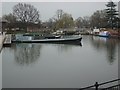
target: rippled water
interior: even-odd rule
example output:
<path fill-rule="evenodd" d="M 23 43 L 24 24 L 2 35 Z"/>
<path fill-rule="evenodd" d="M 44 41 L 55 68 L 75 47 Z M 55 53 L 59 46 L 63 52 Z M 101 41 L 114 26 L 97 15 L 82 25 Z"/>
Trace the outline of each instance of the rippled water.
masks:
<path fill-rule="evenodd" d="M 2 66 L 3 64 L 2 73 L 2 87 L 5 88 L 78 88 L 93 84 L 97 81 L 102 82 L 118 78 L 118 49 L 120 41 L 115 39 L 109 39 L 101 37 L 91 36 L 83 36 L 83 38 L 81 42 L 82 46 L 78 45 L 55 44 L 45 44 L 35 43 L 27 44 L 29 43 L 14 44 L 9 48 L 4 48 L 2 52 Z"/>

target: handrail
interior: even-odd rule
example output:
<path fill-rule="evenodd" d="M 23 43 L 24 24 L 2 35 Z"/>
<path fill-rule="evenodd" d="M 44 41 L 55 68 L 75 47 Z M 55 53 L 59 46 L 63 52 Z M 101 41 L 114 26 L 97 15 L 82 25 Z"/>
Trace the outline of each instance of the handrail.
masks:
<path fill-rule="evenodd" d="M 117 81 L 119 81 L 120 79 L 117 79 L 109 81 L 102 83 L 98 84 L 101 85 L 102 85 L 110 83 Z"/>
<path fill-rule="evenodd" d="M 117 84 L 119 85 L 115 85 L 107 88 L 102 89 L 102 90 L 106 90 L 107 89 L 107 90 L 115 87 L 120 86 L 120 84 Z"/>
<path fill-rule="evenodd" d="M 95 87 L 95 85 L 90 85 L 92 86 L 83 87 L 85 88 L 81 88 L 78 90 L 82 90 L 90 88 Z"/>
<path fill-rule="evenodd" d="M 98 82 L 97 82 L 93 85 L 79 89 L 80 90 L 82 90 L 95 87 L 96 89 L 94 90 L 98 90 L 98 87 L 103 85 L 117 81 L 119 81 L 120 79 L 114 79 L 116 80 L 112 80 L 102 83 L 98 84 Z"/>

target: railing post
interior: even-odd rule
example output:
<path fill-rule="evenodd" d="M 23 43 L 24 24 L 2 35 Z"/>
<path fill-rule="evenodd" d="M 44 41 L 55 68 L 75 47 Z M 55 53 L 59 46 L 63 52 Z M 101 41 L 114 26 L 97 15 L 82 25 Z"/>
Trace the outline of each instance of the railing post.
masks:
<path fill-rule="evenodd" d="M 99 85 L 97 81 L 95 84 L 95 90 L 98 90 L 98 87 Z"/>

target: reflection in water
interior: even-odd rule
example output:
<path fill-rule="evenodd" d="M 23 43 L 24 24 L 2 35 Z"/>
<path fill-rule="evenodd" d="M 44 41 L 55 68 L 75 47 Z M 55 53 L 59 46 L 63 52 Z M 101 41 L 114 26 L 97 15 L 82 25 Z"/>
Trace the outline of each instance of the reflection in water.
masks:
<path fill-rule="evenodd" d="M 115 61 L 115 56 L 116 44 L 117 42 L 116 41 L 111 39 L 110 41 L 109 39 L 106 47 L 107 47 L 107 52 L 108 60 L 111 62 L 109 63 L 113 63 L 114 59 Z"/>
<path fill-rule="evenodd" d="M 14 55 L 15 57 L 15 61 L 20 65 L 28 65 L 34 62 L 39 58 L 40 54 L 41 45 L 35 44 L 29 44 L 24 43 L 20 44 L 15 44 L 15 51 Z"/>
<path fill-rule="evenodd" d="M 76 44 L 72 43 L 74 44 L 61 44 L 57 45 L 58 47 L 58 51 L 62 52 L 66 52 L 70 51 L 71 52 L 70 50 L 73 48 L 77 47 L 79 47 L 77 48 L 82 47 L 82 43 Z"/>
<path fill-rule="evenodd" d="M 98 50 L 106 49 L 103 51 L 106 51 L 108 60 L 111 65 L 114 61 L 116 56 L 115 55 L 117 49 L 118 41 L 117 39 L 113 39 L 102 37 L 93 36 L 92 38 L 91 36 L 91 42 L 94 47 Z"/>
<path fill-rule="evenodd" d="M 37 43 L 36 45 L 36 43 L 32 44 L 26 43 L 21 43 L 19 44 L 14 44 L 14 46 L 10 48 L 13 49 L 14 49 L 15 53 L 14 54 L 15 60 L 18 64 L 23 65 L 28 65 L 34 62 L 39 58 L 40 54 L 40 50 L 42 45 L 52 45 L 52 46 L 51 50 L 53 47 L 53 50 L 55 46 L 56 47 L 58 48 L 58 51 L 63 52 L 71 52 L 73 48 L 74 49 L 76 46 L 77 48 L 82 46 L 81 42 L 80 44 L 78 44 L 72 45 L 74 44 L 73 42 L 71 46 L 71 44 L 66 44 L 68 45 L 64 44 L 41 44 Z M 111 64 L 115 61 L 113 60 L 116 60 L 116 55 L 117 51 L 116 51 L 118 47 L 118 40 L 116 39 L 111 39 L 103 37 L 92 36 L 92 37 L 90 36 L 89 38 L 87 37 L 88 40 L 90 40 L 90 43 L 87 42 L 86 44 L 92 44 L 97 51 L 99 52 L 103 51 L 101 52 L 106 52 L 106 55 L 108 56 L 106 56 L 109 63 Z M 85 38 L 84 40 L 86 41 Z"/>
<path fill-rule="evenodd" d="M 35 62 L 39 57 L 40 55 L 40 50 L 42 45 L 47 45 L 47 44 L 32 43 L 21 43 L 19 44 L 15 44 L 10 48 L 13 49 L 14 49 L 14 55 L 16 63 L 20 65 L 28 65 Z M 48 44 L 48 45 L 57 46 L 59 50 L 57 51 L 64 51 L 71 50 L 73 46 L 77 46 L 80 47 L 83 45 L 81 43 L 78 45 L 74 44 L 76 45 L 72 44 L 67 45 L 65 44 Z"/>

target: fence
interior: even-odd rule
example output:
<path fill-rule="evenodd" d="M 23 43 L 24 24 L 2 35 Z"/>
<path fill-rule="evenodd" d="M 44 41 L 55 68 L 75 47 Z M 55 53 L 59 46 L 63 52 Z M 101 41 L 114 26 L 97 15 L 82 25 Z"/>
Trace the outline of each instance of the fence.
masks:
<path fill-rule="evenodd" d="M 93 85 L 83 88 L 79 89 L 80 90 L 120 90 L 120 84 L 119 83 L 116 85 L 111 86 L 106 88 L 100 88 L 100 86 L 111 83 L 118 81 L 120 81 L 120 79 L 117 79 L 109 81 L 102 83 L 98 84 L 100 83 L 97 82 Z"/>

